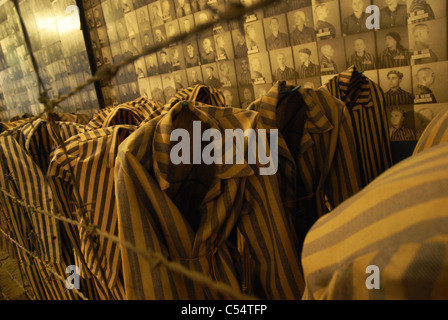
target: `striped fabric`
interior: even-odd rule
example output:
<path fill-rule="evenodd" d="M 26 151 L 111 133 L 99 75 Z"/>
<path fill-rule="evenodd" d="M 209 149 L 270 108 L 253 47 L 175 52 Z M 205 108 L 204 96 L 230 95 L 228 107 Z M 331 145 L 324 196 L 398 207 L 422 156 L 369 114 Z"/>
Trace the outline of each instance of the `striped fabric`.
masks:
<path fill-rule="evenodd" d="M 448 107 L 440 112 L 430 123 L 424 131 L 419 140 L 414 150 L 414 155 L 419 153 L 425 150 L 446 142 L 448 142 Z"/>
<path fill-rule="evenodd" d="M 169 112 L 142 126 L 120 145 L 115 167 L 116 198 L 118 206 L 120 238 L 147 252 L 157 252 L 191 270 L 202 273 L 211 279 L 224 282 L 238 292 L 241 290 L 235 244 L 235 240 L 231 235 L 236 227 L 246 239 L 254 259 L 254 275 L 263 291 L 259 294 L 269 299 L 297 299 L 301 297 L 303 287 L 298 246 L 290 221 L 283 209 L 275 176 L 259 176 L 257 165 L 240 164 L 236 165 L 175 165 L 170 162 L 170 136 L 174 129 L 181 127 L 192 130 L 193 121 L 200 121 L 202 130 L 212 128 L 217 130 L 224 136 L 224 129 L 262 129 L 257 113 L 243 109 L 214 107 L 192 102 L 181 102 L 171 107 Z M 122 246 L 126 299 L 219 299 L 230 298 L 167 268 L 163 264 L 152 265 L 142 256 Z"/>
<path fill-rule="evenodd" d="M 54 116 L 54 120 L 56 121 L 67 122 L 71 122 L 81 124 L 86 124 L 90 121 L 92 117 L 91 116 L 87 114 L 71 113 L 53 113 L 52 116 Z"/>
<path fill-rule="evenodd" d="M 248 109 L 258 111 L 265 126 L 270 130 L 279 128 L 279 171 L 278 175 L 282 198 L 292 215 L 297 227 L 298 238 L 303 240 L 305 234 L 318 217 L 328 212 L 325 202 L 326 196 L 333 208 L 360 190 L 361 184 L 358 162 L 350 116 L 345 106 L 323 89 L 316 90 L 300 88 L 294 92 L 293 86 L 286 82 L 282 81 L 276 83 L 267 94 L 254 102 Z M 305 112 L 306 120 L 297 133 L 292 132 L 281 125 L 298 117 L 290 114 L 296 110 L 302 108 Z M 308 199 L 312 202 L 311 206 L 302 200 Z M 299 127 L 292 121 L 293 127 Z"/>
<path fill-rule="evenodd" d="M 172 106 L 181 101 L 187 101 L 198 102 L 213 106 L 225 107 L 225 97 L 219 89 L 210 86 L 202 85 L 196 85 L 183 89 L 177 92 L 175 96 L 170 99 L 167 104 L 160 108 L 156 108 L 153 113 L 148 116 L 141 122 L 140 126 L 144 126 L 153 119 L 160 115 L 168 112 Z"/>
<path fill-rule="evenodd" d="M 43 134 L 45 121 L 39 120 L 36 124 L 36 130 L 29 130 L 25 127 L 19 134 L 24 135 L 24 139 L 17 139 L 12 135 L 0 136 L 0 148 L 2 159 L 0 163 L 2 168 L 0 181 L 2 189 L 7 190 L 31 206 L 40 208 L 48 213 L 55 213 L 52 201 L 52 195 L 45 176 L 44 171 L 39 161 L 45 157 L 37 157 L 29 152 L 29 150 L 50 150 L 51 148 L 42 144 L 46 143 L 51 144 L 48 135 Z M 15 204 L 10 198 L 2 194 L 2 204 L 8 213 L 9 231 L 11 236 L 29 251 L 34 252 L 50 267 L 62 277 L 67 278 L 65 271 L 67 266 L 75 264 L 72 248 L 67 246 L 64 230 L 60 230 L 59 222 L 45 215 L 34 213 L 20 205 Z M 66 289 L 64 282 L 54 277 L 41 262 L 28 256 L 22 249 L 18 248 L 17 252 L 22 269 L 33 289 L 34 293 L 38 299 L 65 300 L 80 299 L 74 292 Z M 80 282 L 82 294 L 91 299 L 97 299 L 98 296 L 92 282 L 84 280 Z M 21 144 L 17 141 L 25 141 L 25 144 Z M 44 136 L 43 140 L 35 139 Z"/>
<path fill-rule="evenodd" d="M 386 114 L 384 94 L 381 88 L 375 83 L 362 74 L 358 74 L 356 68 L 353 66 L 333 78 L 328 83 L 324 85 L 332 95 L 344 102 L 348 107 L 352 120 L 359 163 L 363 187 L 374 179 L 392 165 L 392 159 L 390 147 L 389 126 Z"/>
<path fill-rule="evenodd" d="M 121 104 L 117 106 L 111 106 L 97 111 L 90 122 L 86 126 L 86 130 L 92 130 L 117 125 L 138 125 L 146 118 L 150 116 L 155 112 L 158 113 L 162 106 L 157 102 L 142 97 L 135 100 Z"/>
<path fill-rule="evenodd" d="M 119 125 L 100 129 L 87 131 L 69 139 L 65 143 L 70 163 L 73 168 L 79 188 L 82 201 L 86 206 L 89 222 L 95 225 L 102 231 L 118 236 L 114 188 L 114 164 L 118 146 L 137 127 L 126 125 Z M 80 249 L 87 266 L 104 288 L 97 289 L 109 290 L 109 298 L 122 299 L 124 295 L 121 274 L 121 264 L 120 249 L 116 243 L 103 237 L 93 238 L 87 234 L 85 228 L 77 228 L 77 234 L 71 234 L 71 242 L 79 242 Z M 58 148 L 55 152 L 48 170 L 49 183 L 53 191 L 55 202 L 59 210 L 63 215 L 76 220 L 72 213 L 76 210 L 73 193 L 73 182 L 70 178 L 67 158 L 62 148 Z"/>
<path fill-rule="evenodd" d="M 448 143 L 430 149 L 399 163 L 378 177 L 361 192 L 349 199 L 327 216 L 323 217 L 315 224 L 306 237 L 302 257 L 303 268 L 306 281 L 306 290 L 303 299 L 352 299 L 399 300 L 448 299 L 448 211 L 444 209 L 448 207 L 448 195 L 446 191 L 448 187 Z M 375 285 L 375 273 L 366 270 L 370 266 L 376 266 L 378 289 L 368 289 L 366 284 Z"/>
<path fill-rule="evenodd" d="M 414 95 L 406 91 L 399 87 L 397 90 L 390 90 L 385 93 L 385 102 L 386 106 L 397 106 L 410 105 L 414 104 Z"/>

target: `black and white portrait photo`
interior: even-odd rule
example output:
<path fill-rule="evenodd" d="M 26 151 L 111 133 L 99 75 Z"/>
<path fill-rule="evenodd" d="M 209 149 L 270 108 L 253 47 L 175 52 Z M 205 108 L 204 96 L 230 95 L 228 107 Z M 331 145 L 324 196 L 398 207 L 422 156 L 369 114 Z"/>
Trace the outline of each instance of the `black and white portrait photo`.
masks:
<path fill-rule="evenodd" d="M 446 19 L 439 19 L 437 20 L 432 20 L 416 24 L 409 25 L 409 37 L 411 56 L 411 64 L 416 65 L 430 63 L 446 60 L 447 56 L 446 40 L 447 36 L 447 23 Z"/>
<path fill-rule="evenodd" d="M 412 89 L 412 75 L 410 67 L 397 67 L 399 68 L 383 69 L 379 70 L 380 85 L 383 90 L 385 97 L 386 106 L 410 105 L 414 104 L 414 97 Z"/>
<path fill-rule="evenodd" d="M 416 141 L 415 128 L 415 124 L 413 110 L 413 105 L 409 106 L 395 106 L 386 108 L 389 120 L 389 132 L 391 141 Z"/>
<path fill-rule="evenodd" d="M 266 52 L 266 47 L 265 38 L 264 34 L 262 21 L 256 21 L 245 25 L 246 46 L 248 50 L 248 54 L 255 54 L 261 52 Z"/>
<path fill-rule="evenodd" d="M 377 68 L 376 52 L 375 41 L 375 34 L 371 33 L 363 33 L 345 37 L 345 39 L 347 62 L 347 67 L 354 65 L 359 71 L 372 70 Z"/>
<path fill-rule="evenodd" d="M 328 2 L 324 2 L 313 5 L 313 13 L 314 27 L 316 32 L 316 36 L 317 40 L 325 40 L 332 39 L 336 37 L 341 35 L 341 27 L 339 11 L 339 1 L 330 1 Z"/>
<path fill-rule="evenodd" d="M 270 63 L 269 56 L 268 52 L 262 52 L 264 53 L 253 54 L 248 57 L 251 74 L 252 83 L 255 85 L 260 84 L 272 83 L 272 79 Z"/>
<path fill-rule="evenodd" d="M 300 10 L 295 11 L 287 13 L 289 27 L 289 31 L 291 46 L 299 45 L 308 43 L 316 41 L 316 34 L 314 28 L 313 20 L 312 7 L 308 7 Z"/>
<path fill-rule="evenodd" d="M 279 49 L 290 46 L 287 23 L 286 22 L 286 15 L 283 14 L 275 16 L 263 19 L 266 41 L 266 47 L 268 51 Z"/>
<path fill-rule="evenodd" d="M 294 68 L 294 61 L 291 48 L 285 48 L 269 52 L 270 56 L 272 69 L 272 79 L 273 83 L 282 80 L 286 80 L 294 83 L 296 78 L 296 72 Z"/>
<path fill-rule="evenodd" d="M 218 71 L 218 67 L 216 63 L 212 63 L 201 66 L 204 80 L 204 84 L 208 86 L 213 87 L 218 89 L 222 87 L 221 80 L 220 82 Z"/>
<path fill-rule="evenodd" d="M 367 19 L 368 15 L 367 16 L 366 9 L 369 4 L 370 6 L 370 0 L 347 0 L 343 1 L 340 1 L 341 12 L 342 18 L 342 35 L 350 35 L 369 31 L 366 24 Z"/>
<path fill-rule="evenodd" d="M 392 68 L 397 67 L 408 66 L 411 64 L 410 61 L 411 55 L 409 49 L 409 43 L 408 36 L 407 27 L 399 27 L 395 28 L 380 30 L 376 33 L 377 49 L 379 57 L 379 68 Z"/>
<path fill-rule="evenodd" d="M 308 43 L 310 44 L 301 45 L 293 47 L 293 52 L 295 63 L 297 78 L 300 79 L 316 77 L 320 76 L 320 66 L 317 48 L 317 43 Z"/>
<path fill-rule="evenodd" d="M 406 26 L 408 20 L 407 5 L 406 0 L 373 0 L 373 4 L 380 8 L 380 30 L 402 26 Z"/>
<path fill-rule="evenodd" d="M 217 62 L 219 77 L 220 81 L 223 88 L 230 87 L 235 87 L 237 84 L 235 69 L 234 62 L 232 61 L 219 61 Z"/>
<path fill-rule="evenodd" d="M 246 56 L 245 58 L 237 59 L 235 61 L 235 66 L 238 84 L 240 86 L 245 86 L 252 85 L 252 78 L 250 70 L 249 60 Z"/>
<path fill-rule="evenodd" d="M 199 85 L 203 85 L 205 83 L 204 82 L 202 73 L 200 66 L 189 68 L 186 69 L 188 85 L 191 86 Z"/>
<path fill-rule="evenodd" d="M 415 100 L 414 99 L 415 104 L 436 103 L 448 102 L 448 91 L 445 87 L 444 82 L 448 73 L 448 61 L 434 63 L 414 66 L 412 68 L 413 80 L 413 84 Z"/>

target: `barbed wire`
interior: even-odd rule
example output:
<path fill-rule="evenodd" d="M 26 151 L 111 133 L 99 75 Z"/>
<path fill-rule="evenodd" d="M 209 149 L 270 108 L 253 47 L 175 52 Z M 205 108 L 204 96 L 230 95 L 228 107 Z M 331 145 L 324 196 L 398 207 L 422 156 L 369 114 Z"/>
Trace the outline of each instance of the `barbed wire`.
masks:
<path fill-rule="evenodd" d="M 49 98 L 39 72 L 39 67 L 34 56 L 27 30 L 20 11 L 18 0 L 12 0 L 17 12 L 24 37 L 26 47 L 30 55 L 33 67 L 39 82 L 39 102 L 43 105 L 44 109 L 36 115 L 29 118 L 23 122 L 3 132 L 0 136 L 11 135 L 20 130 L 24 127 L 47 114 L 48 121 L 56 139 L 56 143 L 66 157 L 69 158 L 64 142 L 57 124 L 52 114 L 55 108 L 59 107 L 59 104 L 94 83 L 102 81 L 109 81 L 116 76 L 119 70 L 125 66 L 176 43 L 184 40 L 193 34 L 200 33 L 207 30 L 220 23 L 238 20 L 242 18 L 247 14 L 273 4 L 281 0 L 260 0 L 249 6 L 245 6 L 238 2 L 228 2 L 224 11 L 219 11 L 209 6 L 207 8 L 219 17 L 208 22 L 195 26 L 191 32 L 178 34 L 163 42 L 145 49 L 139 54 L 131 56 L 115 64 L 107 65 L 99 68 L 95 74 L 65 94 L 53 99 Z M 72 183 L 76 210 L 74 216 L 79 217 L 79 221 L 70 219 L 58 213 L 45 211 L 26 202 L 8 190 L 0 188 L 1 192 L 12 200 L 14 204 L 21 206 L 31 213 L 46 215 L 60 221 L 74 225 L 87 231 L 89 237 L 96 235 L 110 240 L 130 250 L 148 260 L 153 268 L 161 264 L 172 271 L 179 273 L 190 279 L 228 296 L 240 300 L 252 300 L 258 298 L 237 291 L 225 283 L 213 280 L 202 273 L 191 270 L 179 263 L 170 261 L 160 253 L 148 251 L 135 247 L 133 244 L 101 230 L 95 225 L 89 221 L 86 207 L 82 200 L 78 182 L 71 161 L 67 161 L 69 177 Z M 30 251 L 11 237 L 0 227 L 0 232 L 10 241 L 40 263 L 59 279 L 65 282 L 66 278 L 58 274 L 51 265 L 41 260 L 37 254 Z M 73 289 L 82 299 L 88 300 L 80 291 Z M 103 268 L 99 267 L 101 278 L 106 279 Z M 81 260 L 87 272 L 91 273 L 85 261 Z M 94 245 L 94 257 L 99 255 Z M 100 280 L 94 275 L 95 282 Z M 83 258 L 82 254 L 78 251 L 79 256 Z"/>

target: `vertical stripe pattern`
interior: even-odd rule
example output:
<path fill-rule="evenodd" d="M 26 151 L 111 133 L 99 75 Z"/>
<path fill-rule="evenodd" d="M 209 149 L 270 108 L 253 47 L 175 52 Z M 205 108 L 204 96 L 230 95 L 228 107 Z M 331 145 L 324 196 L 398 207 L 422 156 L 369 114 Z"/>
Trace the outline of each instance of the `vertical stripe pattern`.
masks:
<path fill-rule="evenodd" d="M 448 206 L 448 196 L 446 192 L 448 185 L 448 144 L 443 144 L 420 153 L 394 166 L 373 181 L 362 191 L 316 222 L 305 239 L 302 256 L 303 269 L 306 281 L 306 289 L 303 299 L 353 299 L 357 300 L 372 299 L 408 299 L 447 299 L 448 263 L 448 211 L 443 209 Z M 371 271 L 365 270 L 370 266 L 376 266 L 378 289 L 368 289 L 366 283 L 375 283 Z"/>
<path fill-rule="evenodd" d="M 358 73 L 356 68 L 353 66 L 347 70 L 332 78 L 324 87 L 334 96 L 346 104 L 351 116 L 359 162 L 363 187 L 373 180 L 392 165 L 392 159 L 390 147 L 389 127 L 386 114 L 384 93 L 380 87 L 362 74 Z"/>

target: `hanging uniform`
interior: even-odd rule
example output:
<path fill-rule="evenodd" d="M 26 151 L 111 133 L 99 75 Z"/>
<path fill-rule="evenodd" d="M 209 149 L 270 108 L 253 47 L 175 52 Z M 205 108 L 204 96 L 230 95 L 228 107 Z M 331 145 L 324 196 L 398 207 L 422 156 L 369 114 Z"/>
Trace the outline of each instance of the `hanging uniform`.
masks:
<path fill-rule="evenodd" d="M 282 199 L 295 222 L 297 232 L 299 240 L 303 240 L 305 234 L 317 218 L 328 212 L 325 197 L 329 200 L 331 207 L 335 207 L 361 189 L 361 183 L 358 162 L 350 116 L 345 106 L 323 89 L 316 90 L 301 88 L 294 90 L 294 86 L 284 81 L 280 81 L 275 84 L 266 95 L 252 103 L 247 109 L 259 112 L 263 123 L 269 130 L 279 129 L 279 171 L 278 176 Z"/>
<path fill-rule="evenodd" d="M 302 282 L 298 244 L 290 221 L 283 209 L 275 175 L 259 176 L 259 166 L 246 163 L 228 165 L 222 164 L 206 165 L 202 163 L 195 166 L 185 164 L 175 165 L 170 162 L 171 132 L 180 127 L 191 129 L 192 121 L 200 121 L 201 128 L 215 129 L 223 135 L 225 129 L 262 129 L 256 112 L 241 109 L 216 107 L 185 101 L 172 106 L 169 112 L 140 127 L 120 146 L 115 169 L 115 178 L 119 220 L 119 234 L 121 239 L 148 253 L 158 253 L 190 270 L 202 273 L 213 281 L 224 282 L 238 293 L 240 289 L 238 254 L 230 235 L 236 226 L 246 239 L 255 262 L 254 277 L 258 279 L 265 299 L 297 299 L 301 297 Z M 161 263 L 154 265 L 144 257 L 122 246 L 126 299 L 213 299 L 230 298 L 179 273 L 171 270 Z"/>
<path fill-rule="evenodd" d="M 445 108 L 432 120 L 423 133 L 418 142 L 414 150 L 414 155 L 440 144 L 448 142 L 448 108 Z"/>
<path fill-rule="evenodd" d="M 19 248 L 18 254 L 24 264 L 23 268 L 37 299 L 65 300 L 80 299 L 75 292 L 66 289 L 65 283 L 56 278 L 46 267 L 49 267 L 60 276 L 66 278 L 66 267 L 76 264 L 72 248 L 68 245 L 65 233 L 60 222 L 53 217 L 35 212 L 20 205 L 15 205 L 6 195 L 2 198 L 4 207 L 8 211 L 11 230 L 15 236 L 15 240 L 28 250 L 38 255 L 41 261 L 28 256 Z M 2 170 L 1 187 L 7 190 L 30 206 L 40 209 L 50 214 L 57 214 L 52 202 L 53 196 L 45 175 L 48 166 L 50 154 L 57 146 L 53 140 L 45 120 L 39 119 L 23 126 L 16 134 L 0 136 L 0 147 L 3 155 L 1 163 Z M 82 280 L 80 284 L 80 291 L 89 299 L 99 298 L 92 282 Z M 62 128 L 61 132 L 73 132 L 72 123 L 58 123 Z M 79 124 L 73 123 L 75 129 Z M 9 180 L 5 175 L 12 176 Z"/>
<path fill-rule="evenodd" d="M 306 290 L 303 299 L 366 300 L 444 300 L 448 298 L 447 282 L 448 278 L 448 211 L 442 208 L 448 207 L 448 195 L 446 191 L 448 187 L 448 145 L 446 143 L 420 153 L 397 164 L 370 183 L 364 190 L 348 200 L 341 206 L 317 221 L 306 237 L 302 254 L 303 269 L 306 281 Z"/>
<path fill-rule="evenodd" d="M 380 87 L 364 75 L 357 72 L 356 68 L 353 66 L 330 80 L 325 86 L 331 94 L 345 103 L 349 111 L 352 121 L 362 181 L 362 188 L 387 169 L 392 166 L 392 159 L 390 147 L 390 143 L 388 123 L 385 106 L 384 93 Z"/>
<path fill-rule="evenodd" d="M 138 125 L 147 117 L 155 112 L 157 113 L 163 106 L 157 102 L 141 97 L 141 98 L 115 106 L 111 106 L 97 111 L 90 122 L 86 126 L 86 130 L 92 130 L 117 125 Z"/>
<path fill-rule="evenodd" d="M 66 150 L 78 184 L 81 199 L 87 213 L 86 222 L 97 226 L 99 230 L 118 236 L 117 222 L 114 187 L 114 163 L 119 144 L 136 129 L 136 126 L 118 125 L 94 130 L 90 130 L 68 139 L 65 143 Z M 105 237 L 91 236 L 85 228 L 77 227 L 76 234 L 72 236 L 72 241 L 79 241 L 79 246 L 88 269 L 96 278 L 100 284 L 98 290 L 104 291 L 102 299 L 122 299 L 124 295 L 121 273 L 121 258 L 119 245 Z M 73 181 L 69 173 L 69 168 L 64 150 L 60 148 L 55 151 L 48 170 L 48 179 L 54 194 L 56 204 L 60 212 L 65 216 L 75 220 L 80 219 L 72 214 L 76 209 L 73 187 Z M 84 276 L 87 270 L 81 270 Z"/>

